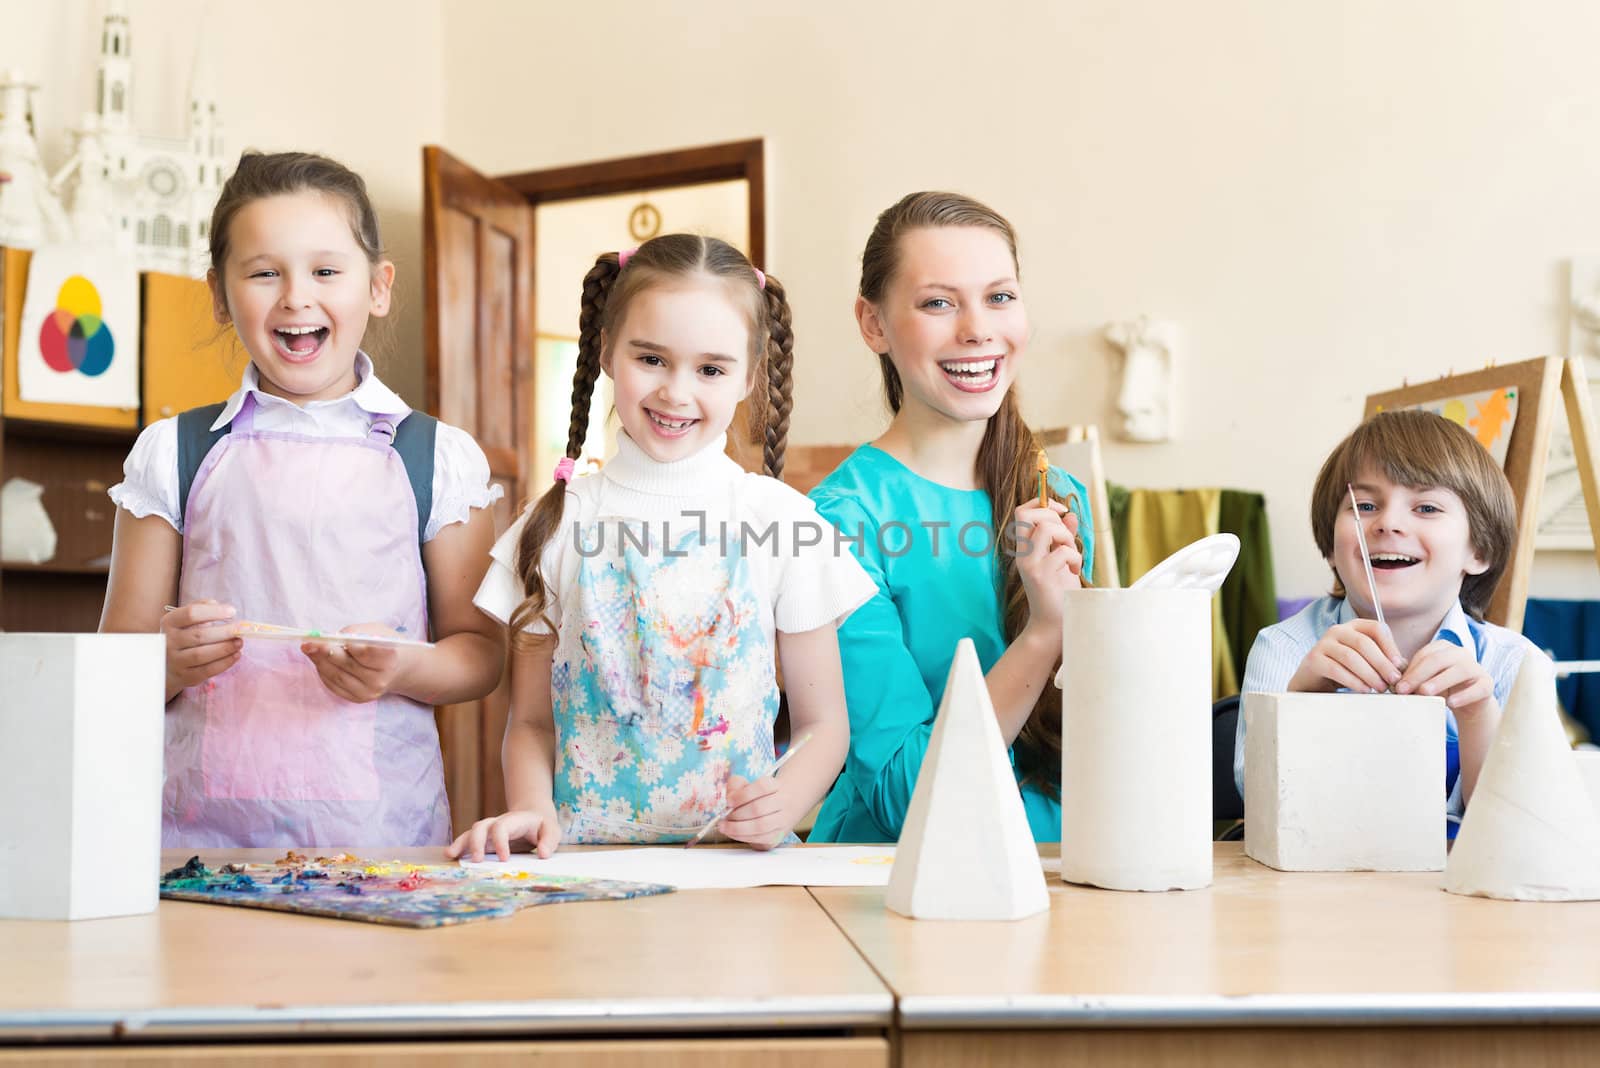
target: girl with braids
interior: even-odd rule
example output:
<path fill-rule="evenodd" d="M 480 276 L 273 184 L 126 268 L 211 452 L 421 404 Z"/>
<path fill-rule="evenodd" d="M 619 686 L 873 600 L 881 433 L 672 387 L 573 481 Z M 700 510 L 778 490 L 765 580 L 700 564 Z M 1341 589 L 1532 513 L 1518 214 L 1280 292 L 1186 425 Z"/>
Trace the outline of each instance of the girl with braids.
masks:
<path fill-rule="evenodd" d="M 997 212 L 958 194 L 928 192 L 909 195 L 880 215 L 865 248 L 856 314 L 862 337 L 878 356 L 892 422 L 881 438 L 857 450 L 811 493 L 820 511 L 848 538 L 879 590 L 840 630 L 844 674 L 851 724 L 851 746 L 843 774 L 823 804 L 811 841 L 893 841 L 904 821 L 957 643 L 963 636 L 974 640 L 1002 735 L 1012 745 L 1016 774 L 1033 835 L 1044 842 L 1060 839 L 1060 703 L 1051 679 L 1060 658 L 1063 593 L 1088 581 L 1094 540 L 1085 513 L 1074 513 L 1060 502 L 1089 500 L 1082 484 L 1056 467 L 1048 470 L 1053 498 L 1041 509 L 1037 496 L 1039 442 L 1022 422 L 1013 386 L 1029 340 L 1013 229 Z"/>
<path fill-rule="evenodd" d="M 388 313 L 394 276 L 362 178 L 335 161 L 310 153 L 248 153 L 223 187 L 212 218 L 210 284 L 216 320 L 232 329 L 251 361 L 229 400 L 154 423 L 141 433 L 110 496 L 118 507 L 102 631 L 164 633 L 167 696 L 163 844 L 169 847 L 246 846 L 444 845 L 451 836 L 434 705 L 477 699 L 497 686 L 505 658 L 504 633 L 472 606 L 494 536 L 489 506 L 498 496 L 483 452 L 467 433 L 415 411 L 379 380 L 361 345 L 371 319 Z M 240 640 L 239 620 L 433 639 L 432 648 Z"/>
<path fill-rule="evenodd" d="M 510 714 L 502 749 L 509 812 L 480 822 L 453 843 L 449 854 L 481 859 L 490 845 L 503 859 L 520 838 L 548 857 L 560 843 L 684 842 L 717 816 L 722 835 L 764 849 L 782 842 L 834 781 L 849 743 L 835 624 L 873 594 L 875 588 L 805 498 L 779 481 L 789 415 L 793 339 L 784 288 L 722 240 L 680 234 L 657 237 L 632 252 L 602 254 L 585 278 L 567 454 L 555 470 L 555 483 L 499 541 L 476 603 L 509 625 L 516 639 Z M 621 430 L 618 453 L 596 473 L 574 478 L 597 374 L 610 376 Z M 725 454 L 727 430 L 752 387 L 765 420 L 765 476 L 747 473 Z M 773 775 L 778 662 L 786 682 L 793 738 L 811 737 L 778 778 Z"/>

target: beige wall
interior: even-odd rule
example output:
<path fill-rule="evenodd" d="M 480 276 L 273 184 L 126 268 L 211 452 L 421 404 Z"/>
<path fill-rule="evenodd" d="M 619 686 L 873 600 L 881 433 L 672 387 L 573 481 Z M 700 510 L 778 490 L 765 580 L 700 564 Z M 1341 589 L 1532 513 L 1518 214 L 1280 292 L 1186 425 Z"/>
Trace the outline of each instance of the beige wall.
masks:
<path fill-rule="evenodd" d="M 412 404 L 422 403 L 421 146 L 442 138 L 441 7 L 437 0 L 271 0 L 128 0 L 134 60 L 132 116 L 139 131 L 170 136 L 184 134 L 189 83 L 203 11 L 227 150 L 232 154 L 246 148 L 320 151 L 341 160 L 366 178 L 397 273 L 397 310 L 386 330 L 375 335 L 380 374 Z M 100 0 L 0 0 L 0 69 L 19 69 L 42 87 L 35 97 L 42 155 L 53 170 L 68 157 L 71 139 L 63 132 L 94 107 L 96 64 L 105 3 Z"/>
<path fill-rule="evenodd" d="M 760 14 L 742 0 L 681 4 L 531 5 L 511 1 L 450 8 L 445 20 L 446 134 L 452 152 L 492 173 L 762 135 L 768 140 L 769 267 L 792 292 L 799 346 L 794 442 L 857 442 L 883 425 L 872 361 L 856 336 L 850 312 L 861 244 L 877 211 L 911 189 L 943 186 L 973 193 L 1010 215 L 1021 233 L 1024 277 L 1035 334 L 1022 382 L 1025 413 L 1036 422 L 1112 421 L 1113 362 L 1097 333 L 1104 322 L 1144 311 L 1179 321 L 1187 337 L 1175 444 L 1112 447 L 1106 465 L 1115 479 L 1140 486 L 1226 485 L 1260 489 L 1269 496 L 1281 593 L 1316 592 L 1325 581 L 1303 517 L 1319 460 L 1359 415 L 1366 392 L 1486 362 L 1560 351 L 1564 339 L 1562 260 L 1600 249 L 1600 6 L 1585 0 L 1404 0 L 1216 0 L 1087 0 L 976 6 L 963 0 L 807 4 L 803 14 Z M 1593 557 L 1543 558 L 1537 588 L 1564 596 L 1600 595 Z M 841 403 L 842 381 L 858 382 L 854 398 Z"/>
<path fill-rule="evenodd" d="M 1564 259 L 1600 251 L 1600 6 L 1585 0 L 1213 0 L 1032 0 L 985 9 L 961 0 L 820 1 L 795 14 L 764 14 L 742 0 L 574 5 L 520 2 L 132 0 L 137 49 L 162 52 L 167 74 L 141 66 L 137 113 L 168 124 L 151 82 L 181 102 L 198 10 L 212 8 L 230 142 L 318 148 L 341 156 L 371 181 L 402 272 L 399 364 L 388 373 L 414 401 L 420 384 L 420 144 L 435 140 L 489 174 L 756 136 L 767 138 L 769 263 L 793 294 L 799 343 L 794 442 L 855 442 L 883 425 L 872 361 L 856 336 L 850 311 L 861 243 L 877 211 L 912 188 L 959 188 L 994 204 L 1018 224 L 1034 338 L 1023 380 L 1023 408 L 1036 423 L 1113 422 L 1114 359 L 1097 335 L 1104 322 L 1144 311 L 1180 322 L 1186 335 L 1175 444 L 1111 447 L 1107 467 L 1116 480 L 1142 486 L 1229 485 L 1269 494 L 1281 593 L 1315 592 L 1324 582 L 1304 521 L 1310 481 L 1322 456 L 1358 416 L 1366 392 L 1439 373 L 1564 349 Z M 60 42 L 97 36 L 98 3 L 0 0 L 0 64 L 48 73 L 40 117 L 55 130 L 89 104 L 93 57 Z M 1542 555 L 1534 592 L 1600 597 L 1592 556 Z"/>

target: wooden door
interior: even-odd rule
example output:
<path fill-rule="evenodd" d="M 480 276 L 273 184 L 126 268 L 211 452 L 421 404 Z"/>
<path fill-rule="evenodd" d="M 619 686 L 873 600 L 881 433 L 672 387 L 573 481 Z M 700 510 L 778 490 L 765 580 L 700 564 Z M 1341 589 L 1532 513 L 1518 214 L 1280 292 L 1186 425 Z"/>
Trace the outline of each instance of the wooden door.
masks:
<path fill-rule="evenodd" d="M 425 406 L 431 414 L 474 435 L 488 457 L 492 479 L 506 494 L 494 507 L 496 534 L 504 530 L 519 510 L 527 492 L 529 437 L 533 406 L 533 211 L 523 194 L 479 173 L 435 146 L 423 149 L 424 184 L 425 328 Z M 477 819 L 505 810 L 500 748 L 509 702 L 509 671 L 498 689 L 484 700 L 442 707 L 437 711 L 454 827 L 458 833 Z"/>

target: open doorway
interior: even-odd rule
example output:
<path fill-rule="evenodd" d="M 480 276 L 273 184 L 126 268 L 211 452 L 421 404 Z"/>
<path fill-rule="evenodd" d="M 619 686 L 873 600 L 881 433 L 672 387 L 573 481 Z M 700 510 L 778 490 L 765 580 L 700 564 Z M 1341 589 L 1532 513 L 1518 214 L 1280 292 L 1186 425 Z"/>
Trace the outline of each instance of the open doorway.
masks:
<path fill-rule="evenodd" d="M 582 280 L 602 252 L 634 247 L 661 233 L 683 232 L 718 237 L 749 255 L 749 183 L 742 178 L 685 186 L 674 186 L 542 203 L 535 208 L 535 344 L 533 356 L 535 409 L 530 430 L 533 440 L 528 493 L 536 497 L 549 486 L 554 465 L 565 453 L 571 412 L 570 391 L 576 367 Z M 580 472 L 615 454 L 617 425 L 611 414 L 612 396 L 610 380 L 602 376 L 596 386 L 590 408 L 589 431 L 578 466 Z"/>
<path fill-rule="evenodd" d="M 489 177 L 436 146 L 424 147 L 425 362 L 423 403 L 428 412 L 475 435 L 490 461 L 491 478 L 506 490 L 496 509 L 496 531 L 504 530 L 530 496 L 547 487 L 554 461 L 549 443 L 564 445 L 570 402 L 571 363 L 582 277 L 600 251 L 635 246 L 654 233 L 681 230 L 714 234 L 741 248 L 758 267 L 765 264 L 764 145 L 759 139 Z M 509 680 L 484 700 L 441 708 L 438 714 L 454 828 L 458 833 L 480 817 L 504 811 L 505 797 L 499 752 L 509 701 Z M 743 412 L 734 425 L 747 428 L 750 440 L 733 443 L 736 459 L 759 462 L 761 450 Z M 604 439 L 590 438 L 595 449 L 606 456 Z"/>

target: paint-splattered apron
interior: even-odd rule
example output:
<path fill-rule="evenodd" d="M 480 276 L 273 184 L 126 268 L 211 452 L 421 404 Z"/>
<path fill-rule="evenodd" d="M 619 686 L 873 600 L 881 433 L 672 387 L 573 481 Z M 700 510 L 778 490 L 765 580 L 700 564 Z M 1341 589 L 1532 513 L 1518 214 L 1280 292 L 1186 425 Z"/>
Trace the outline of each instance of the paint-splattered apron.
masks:
<path fill-rule="evenodd" d="M 167 708 L 163 846 L 389 846 L 448 843 L 449 818 L 433 709 L 395 694 L 357 705 L 333 695 L 296 643 L 246 641 L 240 663 L 205 683 L 185 689 Z M 421 563 L 414 497 L 402 459 L 391 447 L 395 417 L 375 415 L 367 438 L 330 438 L 254 430 L 254 394 L 248 394 L 228 433 L 211 449 L 196 474 L 185 514 L 180 604 L 207 598 L 234 605 L 240 619 L 327 629 L 377 621 L 419 638 L 428 636 L 425 578 Z"/>
<path fill-rule="evenodd" d="M 729 774 L 755 780 L 773 764 L 773 725 L 778 708 L 773 649 L 763 622 L 763 605 L 735 530 L 726 539 L 688 519 L 663 524 L 607 515 L 597 499 L 593 518 L 581 520 L 573 533 L 578 559 L 575 577 L 568 568 L 552 674 L 552 699 L 557 741 L 554 798 L 566 840 L 575 843 L 665 842 L 686 840 L 723 808 Z"/>

